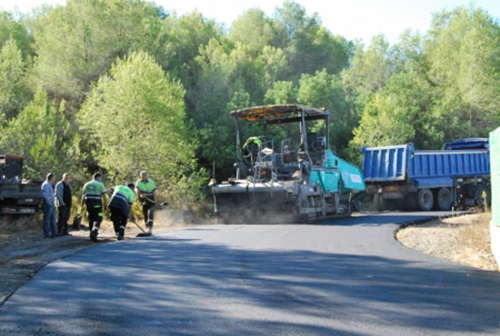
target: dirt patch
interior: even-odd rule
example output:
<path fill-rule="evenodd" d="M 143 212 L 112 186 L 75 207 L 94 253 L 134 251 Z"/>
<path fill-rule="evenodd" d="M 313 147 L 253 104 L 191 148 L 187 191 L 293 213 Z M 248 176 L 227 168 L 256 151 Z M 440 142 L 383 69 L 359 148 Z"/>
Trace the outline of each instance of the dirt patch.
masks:
<path fill-rule="evenodd" d="M 494 256 L 491 250 L 490 239 L 490 229 L 491 213 L 476 214 L 447 218 L 442 220 L 438 220 L 418 225 L 413 225 L 398 231 L 397 238 L 403 245 L 423 252 L 436 257 L 449 260 L 453 262 L 485 270 L 498 271 L 499 269 Z"/>
<path fill-rule="evenodd" d="M 9 217 L 1 216 L 0 221 L 0 306 L 20 287 L 30 279 L 44 266 L 50 262 L 89 248 L 96 244 L 89 239 L 88 223 L 84 218 L 80 230 L 72 230 L 70 225 L 70 236 L 64 236 L 48 239 L 43 236 L 42 229 L 42 216 Z M 156 211 L 154 232 L 174 230 L 211 223 L 192 216 L 171 210 L 165 209 Z M 116 241 L 112 223 L 108 221 L 104 221 L 99 232 L 98 243 L 107 243 Z M 133 238 L 143 232 L 136 225 L 129 221 L 125 235 L 125 240 Z M 138 220 L 137 224 L 144 230 L 146 230 L 144 223 Z"/>

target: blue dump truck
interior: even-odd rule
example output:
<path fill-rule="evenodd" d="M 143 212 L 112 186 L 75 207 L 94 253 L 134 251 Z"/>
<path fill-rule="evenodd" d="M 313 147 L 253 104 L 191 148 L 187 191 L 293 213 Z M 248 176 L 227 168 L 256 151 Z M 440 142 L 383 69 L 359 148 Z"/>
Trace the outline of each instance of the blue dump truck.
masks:
<path fill-rule="evenodd" d="M 478 138 L 468 138 L 446 143 L 444 150 L 415 150 L 413 143 L 391 146 L 366 148 L 362 148 L 363 160 L 362 169 L 366 186 L 366 196 L 372 199 L 375 207 L 378 211 L 399 209 L 404 210 L 420 210 L 424 211 L 435 210 L 447 211 L 452 207 L 461 208 L 484 205 L 485 202 L 489 203 L 491 199 L 490 170 L 490 160 L 488 139 Z"/>

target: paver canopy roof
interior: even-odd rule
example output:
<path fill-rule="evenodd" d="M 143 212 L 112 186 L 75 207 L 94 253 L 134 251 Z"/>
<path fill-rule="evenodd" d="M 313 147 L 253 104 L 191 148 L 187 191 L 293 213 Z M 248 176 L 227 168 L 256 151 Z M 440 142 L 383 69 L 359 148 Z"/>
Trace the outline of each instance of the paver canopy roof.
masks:
<path fill-rule="evenodd" d="M 329 112 L 322 109 L 302 105 L 292 104 L 284 104 L 280 105 L 271 105 L 251 107 L 232 111 L 230 115 L 238 119 L 251 120 L 267 119 L 272 120 L 294 118 L 301 116 L 303 112 L 307 120 L 308 117 L 319 118 L 324 117 L 329 115 Z"/>

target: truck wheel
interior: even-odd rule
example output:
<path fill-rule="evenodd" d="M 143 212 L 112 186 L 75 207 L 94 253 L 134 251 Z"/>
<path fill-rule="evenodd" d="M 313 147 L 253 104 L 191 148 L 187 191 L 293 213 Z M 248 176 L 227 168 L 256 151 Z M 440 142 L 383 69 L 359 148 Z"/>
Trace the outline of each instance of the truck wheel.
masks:
<path fill-rule="evenodd" d="M 381 211 L 387 210 L 386 209 L 386 203 L 382 196 L 382 194 L 376 193 L 373 197 L 373 202 L 376 209 L 376 210 Z"/>
<path fill-rule="evenodd" d="M 474 197 L 476 204 L 480 206 L 484 206 L 486 199 L 486 204 L 490 205 L 491 203 L 491 193 L 489 189 L 488 190 L 485 186 L 479 185 L 476 189 L 474 193 Z M 484 197 L 483 195 L 484 192 Z"/>
<path fill-rule="evenodd" d="M 438 190 L 435 201 L 435 209 L 443 211 L 447 211 L 450 209 L 452 202 L 452 194 L 449 188 L 442 188 Z"/>
<path fill-rule="evenodd" d="M 418 200 L 419 206 L 422 211 L 429 211 L 431 210 L 433 206 L 434 200 L 433 194 L 431 190 L 427 188 L 423 189 L 421 189 L 418 194 Z"/>

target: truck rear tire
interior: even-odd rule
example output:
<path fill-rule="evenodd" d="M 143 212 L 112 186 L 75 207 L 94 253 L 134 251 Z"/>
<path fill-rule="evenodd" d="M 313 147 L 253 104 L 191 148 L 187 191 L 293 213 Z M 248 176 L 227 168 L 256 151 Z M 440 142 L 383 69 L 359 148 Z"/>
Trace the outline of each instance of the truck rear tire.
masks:
<path fill-rule="evenodd" d="M 431 190 L 427 188 L 426 188 L 419 190 L 418 197 L 418 202 L 419 206 L 422 211 L 428 211 L 432 210 L 434 199 L 433 194 Z"/>
<path fill-rule="evenodd" d="M 474 196 L 476 204 L 480 206 L 484 206 L 486 200 L 486 204 L 489 205 L 491 204 L 491 193 L 489 189 L 482 185 L 479 185 L 476 189 L 474 193 Z M 483 198 L 483 194 L 484 192 L 484 196 Z"/>
<path fill-rule="evenodd" d="M 437 191 L 435 201 L 435 208 L 436 210 L 447 211 L 451 208 L 452 200 L 452 194 L 449 188 L 441 188 Z"/>

